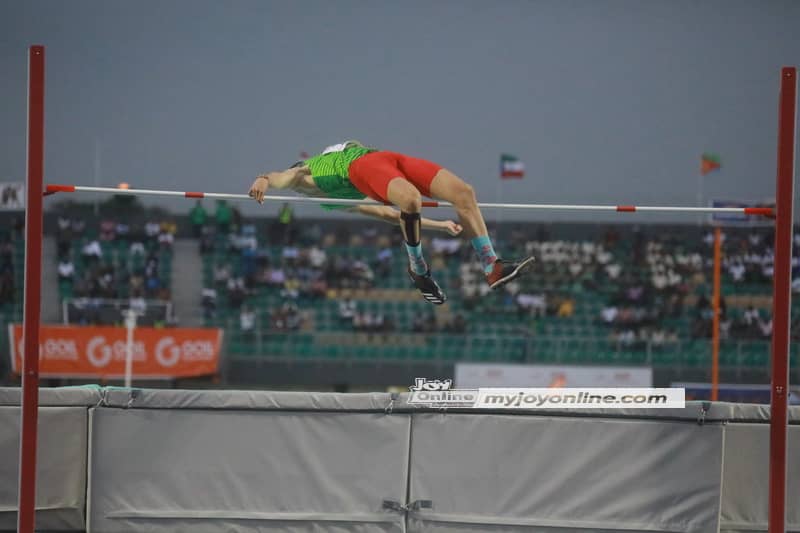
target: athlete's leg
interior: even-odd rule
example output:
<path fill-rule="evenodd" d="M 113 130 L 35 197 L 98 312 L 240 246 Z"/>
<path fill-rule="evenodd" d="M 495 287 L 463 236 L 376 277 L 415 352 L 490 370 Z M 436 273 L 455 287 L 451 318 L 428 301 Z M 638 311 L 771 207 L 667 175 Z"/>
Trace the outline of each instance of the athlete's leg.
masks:
<path fill-rule="evenodd" d="M 407 179 L 403 171 L 398 167 L 397 154 L 386 152 L 373 152 L 358 159 L 350 165 L 349 172 L 351 182 L 362 192 L 374 198 L 393 204 L 401 210 L 400 225 L 409 259 L 409 274 L 416 287 L 423 295 L 426 300 L 435 304 L 443 304 L 446 300 L 446 295 L 432 278 L 422 253 L 421 238 L 421 194 L 419 189 Z"/>
<path fill-rule="evenodd" d="M 483 266 L 487 281 L 492 288 L 496 288 L 505 284 L 519 276 L 525 267 L 533 261 L 533 257 L 529 257 L 521 261 L 515 262 L 507 262 L 498 259 L 493 247 L 484 219 L 478 205 L 473 187 L 448 170 L 442 168 L 433 179 L 430 185 L 430 191 L 432 196 L 452 203 L 457 212 L 466 236 L 471 239 L 471 243 Z"/>
<path fill-rule="evenodd" d="M 480 259 L 486 273 L 491 272 L 494 263 L 497 259 L 483 216 L 477 205 L 477 201 L 473 187 L 448 170 L 442 168 L 434 177 L 430 188 L 432 196 L 452 203 L 458 215 L 466 237 L 470 239 L 473 246 Z"/>
<path fill-rule="evenodd" d="M 403 177 L 399 176 L 390 181 L 387 190 L 387 199 L 400 209 L 401 221 L 400 225 L 409 259 L 411 269 L 417 274 L 424 275 L 429 270 L 423 256 L 421 244 L 421 194 L 414 186 Z"/>

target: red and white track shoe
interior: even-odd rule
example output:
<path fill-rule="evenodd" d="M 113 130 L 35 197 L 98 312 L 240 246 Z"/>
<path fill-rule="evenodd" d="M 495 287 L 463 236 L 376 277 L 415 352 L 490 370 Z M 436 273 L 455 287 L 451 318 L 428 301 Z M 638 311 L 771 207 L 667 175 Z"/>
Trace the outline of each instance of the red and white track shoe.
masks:
<path fill-rule="evenodd" d="M 498 259 L 494 262 L 492 270 L 486 275 L 486 280 L 492 290 L 500 287 L 515 279 L 524 273 L 534 261 L 534 257 L 531 256 L 523 260 L 515 262 Z"/>

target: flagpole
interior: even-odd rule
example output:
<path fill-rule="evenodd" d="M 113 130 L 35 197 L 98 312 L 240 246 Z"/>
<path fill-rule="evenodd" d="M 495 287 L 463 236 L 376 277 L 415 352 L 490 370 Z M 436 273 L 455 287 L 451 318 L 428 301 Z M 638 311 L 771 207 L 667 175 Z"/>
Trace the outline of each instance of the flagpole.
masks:
<path fill-rule="evenodd" d="M 503 177 L 503 170 L 502 155 L 499 163 L 498 174 L 497 178 L 499 182 L 498 186 L 500 190 L 498 196 L 498 203 L 504 203 L 504 186 L 506 181 Z M 500 210 L 500 212 L 496 220 L 496 228 L 497 230 L 494 236 L 494 240 L 500 242 L 500 233 L 499 229 L 503 221 L 504 217 L 504 210 Z"/>
<path fill-rule="evenodd" d="M 698 177 L 697 198 L 697 207 L 703 208 L 704 204 L 704 182 L 705 178 L 701 172 Z M 704 214 L 700 213 L 698 215 L 698 225 L 702 226 L 705 218 Z"/>

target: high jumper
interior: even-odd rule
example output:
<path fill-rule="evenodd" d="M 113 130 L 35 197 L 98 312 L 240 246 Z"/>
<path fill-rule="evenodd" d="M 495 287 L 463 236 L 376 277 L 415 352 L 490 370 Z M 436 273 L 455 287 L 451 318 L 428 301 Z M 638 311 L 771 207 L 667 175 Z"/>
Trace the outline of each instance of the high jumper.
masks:
<path fill-rule="evenodd" d="M 287 170 L 270 172 L 258 175 L 247 193 L 261 204 L 268 188 L 290 189 L 304 195 L 337 199 L 361 199 L 368 197 L 380 202 L 395 205 L 398 210 L 388 205 L 357 205 L 345 209 L 400 226 L 409 260 L 408 273 L 415 286 L 429 302 L 438 305 L 445 303 L 447 296 L 433 278 L 423 255 L 421 244 L 421 232 L 422 228 L 443 231 L 453 236 L 461 235 L 469 239 L 483 266 L 486 280 L 491 289 L 496 289 L 520 276 L 533 261 L 533 256 L 517 261 L 504 261 L 496 255 L 472 187 L 450 171 L 433 162 L 399 153 L 371 148 L 352 140 L 325 148 L 320 154 L 296 163 Z M 422 195 L 451 202 L 458 215 L 460 224 L 450 220 L 441 221 L 422 218 Z"/>

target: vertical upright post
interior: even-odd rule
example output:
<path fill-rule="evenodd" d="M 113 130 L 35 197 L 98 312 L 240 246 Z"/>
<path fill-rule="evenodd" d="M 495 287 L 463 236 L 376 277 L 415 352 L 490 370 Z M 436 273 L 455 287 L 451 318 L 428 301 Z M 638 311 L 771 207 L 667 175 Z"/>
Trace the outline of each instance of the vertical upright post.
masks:
<path fill-rule="evenodd" d="M 721 230 L 717 226 L 714 231 L 714 246 L 713 279 L 712 308 L 713 313 L 712 326 L 712 364 L 711 375 L 711 401 L 718 401 L 719 376 L 720 320 L 720 311 L 721 307 L 720 303 L 721 293 L 720 285 L 721 271 Z"/>
<path fill-rule="evenodd" d="M 129 309 L 124 312 L 125 314 L 126 340 L 124 386 L 127 388 L 131 388 L 132 384 L 133 364 L 133 353 L 134 331 L 136 327 L 137 319 L 136 311 Z"/>
<path fill-rule="evenodd" d="M 793 211 L 794 151 L 795 147 L 797 71 L 796 67 L 784 67 L 781 72 L 779 104 L 776 198 L 775 251 L 774 267 L 772 359 L 769 475 L 769 533 L 785 533 L 786 476 L 788 407 L 790 318 Z"/>
<path fill-rule="evenodd" d="M 27 151 L 26 231 L 25 254 L 23 334 L 24 344 L 24 354 L 22 368 L 21 428 L 18 513 L 18 533 L 33 533 L 35 520 L 37 428 L 38 420 L 39 350 L 42 241 L 44 149 L 44 90 L 45 50 L 43 46 L 35 45 L 29 48 Z"/>

